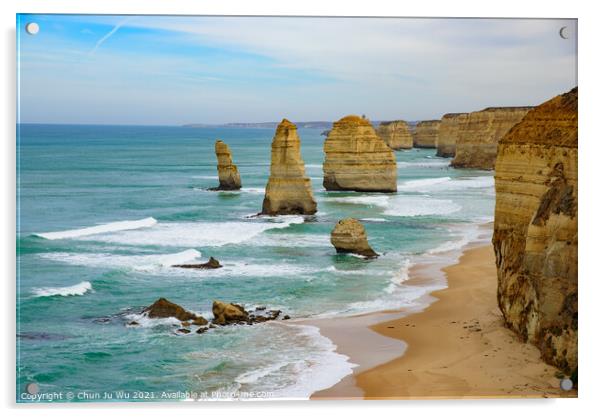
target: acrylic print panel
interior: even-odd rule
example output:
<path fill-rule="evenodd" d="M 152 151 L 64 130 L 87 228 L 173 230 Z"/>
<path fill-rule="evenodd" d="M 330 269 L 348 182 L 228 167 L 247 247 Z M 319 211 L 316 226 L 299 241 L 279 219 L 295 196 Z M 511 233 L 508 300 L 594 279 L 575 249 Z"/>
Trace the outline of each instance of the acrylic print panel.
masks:
<path fill-rule="evenodd" d="M 17 391 L 17 402 L 84 402 L 252 399 L 385 399 L 577 397 L 577 21 L 569 19 L 501 19 L 55 15 L 17 15 L 18 80 Z"/>

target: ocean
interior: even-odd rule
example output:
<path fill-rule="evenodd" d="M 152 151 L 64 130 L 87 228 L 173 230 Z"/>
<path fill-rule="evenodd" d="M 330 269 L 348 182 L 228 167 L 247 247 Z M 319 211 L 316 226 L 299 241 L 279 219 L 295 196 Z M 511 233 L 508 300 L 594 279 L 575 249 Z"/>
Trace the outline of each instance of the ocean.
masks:
<path fill-rule="evenodd" d="M 17 392 L 34 381 L 42 392 L 86 392 L 65 401 L 165 401 L 190 392 L 234 396 L 251 392 L 266 393 L 272 398 L 307 398 L 315 391 L 328 388 L 353 371 L 354 365 L 315 327 L 302 324 L 303 318 L 338 317 L 417 306 L 431 290 L 445 286 L 444 279 L 420 286 L 406 284 L 410 265 L 459 249 L 478 235 L 478 225 L 493 220 L 494 184 L 492 172 L 448 168 L 450 160 L 436 157 L 434 148 L 397 151 L 399 191 L 395 194 L 327 192 L 322 188 L 323 137 L 320 129 L 299 129 L 303 159 L 319 208 L 314 216 L 253 217 L 260 209 L 269 172 L 272 129 L 132 126 L 20 125 L 17 152 L 18 185 L 17 254 Z M 203 334 L 176 334 L 173 320 L 142 318 L 140 310 L 162 296 L 210 319 L 213 299 L 235 302 L 250 308 L 258 306 L 282 310 L 292 320 L 213 329 Z M 371 246 L 382 256 L 373 260 L 336 253 L 328 237 L 337 220 L 350 216 L 363 220 Z M 207 191 L 218 184 L 214 140 L 222 139 L 230 146 L 244 186 L 237 192 Z M 212 255 L 225 266 L 217 270 L 173 269 L 172 264 L 205 261 Z M 127 326 L 134 319 L 141 326 Z"/>

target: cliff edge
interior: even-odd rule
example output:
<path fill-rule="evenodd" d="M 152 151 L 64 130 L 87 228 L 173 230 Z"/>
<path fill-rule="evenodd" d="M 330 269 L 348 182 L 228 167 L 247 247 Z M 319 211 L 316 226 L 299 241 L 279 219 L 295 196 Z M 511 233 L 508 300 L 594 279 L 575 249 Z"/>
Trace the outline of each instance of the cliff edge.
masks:
<path fill-rule="evenodd" d="M 507 326 L 516 332 L 522 340 L 531 342 L 539 348 L 545 361 L 558 367 L 568 374 L 576 373 L 577 363 L 578 304 L 577 261 L 578 244 L 577 215 L 578 92 L 576 88 L 552 99 L 531 110 L 499 142 L 495 172 L 496 203 L 493 241 L 498 277 L 498 302 Z"/>

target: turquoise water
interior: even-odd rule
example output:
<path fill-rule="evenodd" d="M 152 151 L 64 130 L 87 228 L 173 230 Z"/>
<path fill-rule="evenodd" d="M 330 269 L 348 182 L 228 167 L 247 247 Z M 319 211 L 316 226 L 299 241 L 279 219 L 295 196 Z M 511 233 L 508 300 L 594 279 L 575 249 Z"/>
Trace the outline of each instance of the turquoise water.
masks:
<path fill-rule="evenodd" d="M 434 150 L 424 149 L 397 152 L 399 193 L 393 194 L 326 192 L 322 189 L 323 136 L 320 129 L 300 129 L 302 153 L 319 207 L 315 216 L 249 217 L 260 211 L 269 168 L 271 129 L 34 125 L 21 125 L 18 152 L 18 338 L 17 386 L 20 393 L 29 382 L 37 382 L 41 393 L 86 391 L 91 396 L 72 399 L 113 401 L 119 398 L 94 396 L 116 391 L 152 393 L 128 400 L 161 400 L 161 392 L 233 392 L 268 391 L 272 397 L 305 398 L 314 391 L 330 386 L 350 372 L 352 366 L 316 328 L 295 323 L 297 319 L 348 315 L 412 305 L 433 288 L 405 285 L 408 267 L 420 258 L 459 247 L 472 238 L 477 223 L 492 220 L 494 200 L 492 173 L 449 169 L 449 160 L 437 158 Z M 139 316 L 140 310 L 161 296 L 210 318 L 213 299 L 280 309 L 294 320 L 216 329 L 204 334 L 177 335 L 171 320 L 150 320 Z M 373 261 L 335 253 L 328 236 L 336 221 L 349 215 L 363 220 L 373 249 L 384 255 Z M 241 192 L 210 192 L 205 189 L 218 185 L 213 147 L 216 138 L 229 144 L 244 183 Z M 225 268 L 211 271 L 181 270 L 170 265 L 208 259 L 209 255 L 218 258 Z M 109 225 L 101 231 L 81 230 L 98 225 Z M 135 319 L 143 326 L 126 326 Z"/>

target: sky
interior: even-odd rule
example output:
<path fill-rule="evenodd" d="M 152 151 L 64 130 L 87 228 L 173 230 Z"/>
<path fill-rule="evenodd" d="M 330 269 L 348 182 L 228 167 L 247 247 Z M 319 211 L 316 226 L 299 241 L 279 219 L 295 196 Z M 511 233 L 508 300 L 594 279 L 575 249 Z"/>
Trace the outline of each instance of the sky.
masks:
<path fill-rule="evenodd" d="M 577 20 L 491 19 L 350 18 L 60 15 L 17 15 L 18 102 L 20 123 L 33 123 L 175 125 L 191 123 L 266 122 L 287 118 L 294 121 L 334 121 L 348 114 L 364 114 L 372 120 L 418 120 L 439 119 L 444 113 L 476 111 L 489 106 L 536 105 L 577 85 Z M 24 28 L 30 22 L 38 23 L 40 30 L 36 35 L 29 35 Z M 558 32 L 564 25 L 569 39 L 563 39 Z"/>

